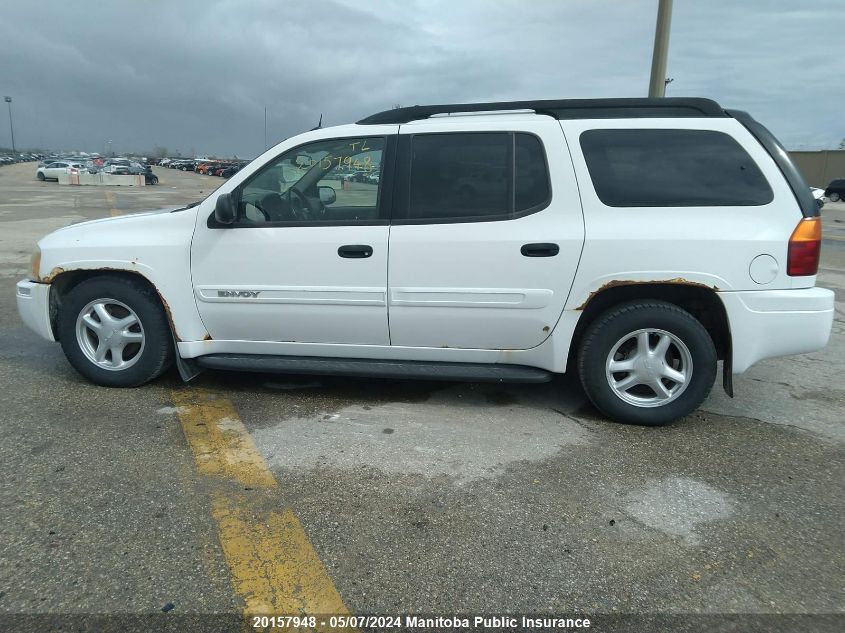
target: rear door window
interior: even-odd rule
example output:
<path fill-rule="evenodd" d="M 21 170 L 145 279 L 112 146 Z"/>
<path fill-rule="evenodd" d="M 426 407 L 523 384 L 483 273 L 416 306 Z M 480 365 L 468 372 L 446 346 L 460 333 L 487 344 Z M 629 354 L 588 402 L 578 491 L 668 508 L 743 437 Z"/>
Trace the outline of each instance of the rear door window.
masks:
<path fill-rule="evenodd" d="M 580 137 L 581 146 L 596 193 L 605 205 L 615 207 L 754 206 L 769 204 L 773 199 L 772 189 L 757 165 L 741 145 L 727 133 L 705 130 L 654 129 L 601 129 L 585 131 Z"/>
<path fill-rule="evenodd" d="M 538 211 L 547 206 L 551 196 L 548 170 L 544 151 L 540 139 L 531 134 L 506 132 L 418 134 L 412 137 L 407 219 L 416 223 L 464 222 L 510 219 Z"/>
<path fill-rule="evenodd" d="M 551 195 L 549 176 L 543 147 L 539 138 L 530 134 L 519 133 L 515 135 L 515 156 L 514 160 L 515 178 L 515 199 L 514 212 L 518 214 L 543 206 L 549 199 Z"/>

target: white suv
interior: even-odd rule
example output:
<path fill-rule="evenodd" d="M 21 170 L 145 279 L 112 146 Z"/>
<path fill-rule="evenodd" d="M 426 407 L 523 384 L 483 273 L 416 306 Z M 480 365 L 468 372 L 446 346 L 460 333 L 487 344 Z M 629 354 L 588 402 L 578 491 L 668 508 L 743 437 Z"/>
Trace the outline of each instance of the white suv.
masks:
<path fill-rule="evenodd" d="M 815 286 L 821 238 L 819 211 L 806 183 L 772 135 L 745 113 L 726 110 L 707 99 L 608 99 L 419 106 L 385 111 L 351 125 L 313 130 L 287 140 L 260 156 L 200 203 L 184 208 L 88 222 L 61 229 L 40 240 L 30 278 L 17 284 L 17 301 L 23 320 L 44 338 L 60 341 L 70 363 L 88 379 L 106 386 L 135 386 L 154 379 L 175 360 L 186 381 L 205 368 L 255 371 L 437 379 L 539 382 L 570 369 L 577 371 L 591 402 L 612 419 L 656 426 L 694 411 L 711 389 L 720 359 L 724 361 L 723 386 L 731 394 L 731 378 L 763 358 L 818 350 L 826 344 L 833 323 L 833 292 Z M 374 173 L 378 178 L 338 179 L 335 171 Z"/>

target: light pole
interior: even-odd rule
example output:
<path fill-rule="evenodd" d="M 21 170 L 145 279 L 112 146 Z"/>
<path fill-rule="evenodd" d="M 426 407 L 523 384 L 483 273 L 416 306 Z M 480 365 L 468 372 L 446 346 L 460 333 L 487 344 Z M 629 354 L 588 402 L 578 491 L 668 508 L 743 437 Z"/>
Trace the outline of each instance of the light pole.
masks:
<path fill-rule="evenodd" d="M 657 17 L 652 64 L 648 97 L 661 97 L 665 96 L 667 61 L 672 9 L 672 0 L 659 0 L 659 4 Z"/>
<path fill-rule="evenodd" d="M 12 150 L 13 154 L 16 153 L 14 136 L 11 107 L 12 99 L 10 96 L 5 96 L 4 99 L 8 106 L 9 113 L 10 127 L 12 146 Z"/>

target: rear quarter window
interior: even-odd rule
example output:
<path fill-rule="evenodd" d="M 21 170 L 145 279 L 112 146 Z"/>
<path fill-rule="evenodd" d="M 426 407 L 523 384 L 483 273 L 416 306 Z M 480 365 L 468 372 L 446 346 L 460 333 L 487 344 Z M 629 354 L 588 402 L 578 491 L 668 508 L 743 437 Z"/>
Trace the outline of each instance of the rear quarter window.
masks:
<path fill-rule="evenodd" d="M 774 199 L 772 189 L 757 165 L 741 145 L 727 133 L 704 130 L 657 129 L 601 129 L 583 132 L 580 137 L 581 146 L 596 194 L 605 205 L 615 207 L 756 206 L 768 204 Z"/>

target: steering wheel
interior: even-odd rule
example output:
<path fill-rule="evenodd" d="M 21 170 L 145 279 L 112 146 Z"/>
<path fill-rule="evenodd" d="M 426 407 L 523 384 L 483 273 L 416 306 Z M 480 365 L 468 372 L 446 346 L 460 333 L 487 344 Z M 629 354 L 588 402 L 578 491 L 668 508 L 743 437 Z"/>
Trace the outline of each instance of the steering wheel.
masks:
<path fill-rule="evenodd" d="M 274 220 L 269 211 L 264 206 L 271 207 L 268 200 L 269 196 L 265 196 L 259 200 L 256 200 L 247 206 L 247 212 L 250 207 L 261 214 L 263 217 L 263 222 L 270 222 Z M 255 222 L 259 219 L 250 217 L 248 213 L 246 213 L 246 219 Z"/>
<path fill-rule="evenodd" d="M 290 187 L 286 193 L 289 211 L 295 220 L 300 221 L 311 220 L 310 205 L 305 195 L 294 187 Z"/>

